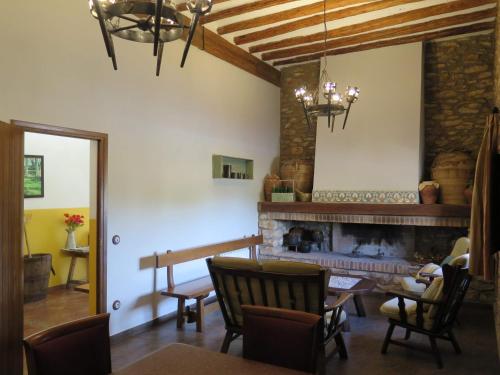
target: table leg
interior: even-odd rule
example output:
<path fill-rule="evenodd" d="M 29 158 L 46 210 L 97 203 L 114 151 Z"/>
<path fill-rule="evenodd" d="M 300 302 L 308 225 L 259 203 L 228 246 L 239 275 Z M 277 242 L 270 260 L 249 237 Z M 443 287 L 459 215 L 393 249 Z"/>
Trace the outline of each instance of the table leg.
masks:
<path fill-rule="evenodd" d="M 178 302 L 177 319 L 177 327 L 178 329 L 182 329 L 184 324 L 184 319 L 185 303 L 185 299 L 183 298 L 178 298 Z"/>
<path fill-rule="evenodd" d="M 84 258 L 86 259 L 87 272 L 86 273 L 86 282 L 89 283 L 90 270 L 90 266 L 89 257 Z"/>
<path fill-rule="evenodd" d="M 203 328 L 204 312 L 204 297 L 203 297 L 196 299 L 196 328 L 197 332 L 202 332 Z"/>
<path fill-rule="evenodd" d="M 364 306 L 361 295 L 355 295 L 354 294 L 353 299 L 358 317 L 366 317 L 366 314 Z"/>
<path fill-rule="evenodd" d="M 72 281 L 76 262 L 76 257 L 72 256 L 71 257 L 71 258 L 69 270 L 67 280 L 66 287 L 68 290 L 71 286 Z"/>

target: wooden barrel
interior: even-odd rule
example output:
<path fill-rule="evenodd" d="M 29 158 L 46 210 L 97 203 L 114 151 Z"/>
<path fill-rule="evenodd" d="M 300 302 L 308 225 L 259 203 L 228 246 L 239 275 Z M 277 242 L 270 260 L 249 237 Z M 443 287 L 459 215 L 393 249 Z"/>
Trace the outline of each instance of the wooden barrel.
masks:
<path fill-rule="evenodd" d="M 296 191 L 300 191 L 303 193 L 311 193 L 313 189 L 314 165 L 311 160 L 294 160 L 288 161 L 282 163 L 280 170 L 280 175 L 282 180 L 295 180 L 295 187 Z"/>
<path fill-rule="evenodd" d="M 52 259 L 51 254 L 34 254 L 30 257 L 26 256 L 24 258 L 24 303 L 32 302 L 41 300 L 45 298 L 47 294 L 51 269 Z"/>
<path fill-rule="evenodd" d="M 460 152 L 455 152 L 451 153 L 442 153 L 437 156 L 432 165 L 432 178 L 440 184 L 440 191 L 441 203 L 446 204 L 466 204 L 464 192 L 472 175 L 474 168 L 473 162 L 467 154 Z"/>

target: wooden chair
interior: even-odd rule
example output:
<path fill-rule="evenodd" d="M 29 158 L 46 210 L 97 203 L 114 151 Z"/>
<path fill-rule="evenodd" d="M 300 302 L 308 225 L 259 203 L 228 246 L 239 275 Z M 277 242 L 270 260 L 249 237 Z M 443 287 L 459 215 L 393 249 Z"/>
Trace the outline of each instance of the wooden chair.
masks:
<path fill-rule="evenodd" d="M 112 373 L 111 364 L 109 330 L 109 314 L 100 314 L 57 326 L 23 339 L 29 375 L 106 375 Z"/>
<path fill-rule="evenodd" d="M 323 334 L 322 318 L 318 315 L 299 311 L 258 306 L 242 305 L 243 317 L 243 357 L 249 359 L 311 373 L 316 373 L 318 366 L 319 354 L 322 346 Z"/>
<path fill-rule="evenodd" d="M 336 344 L 335 349 L 329 352 L 328 357 L 338 352 L 341 358 L 347 358 L 347 352 L 342 335 L 342 329 L 346 316 L 343 306 L 352 295 L 343 293 L 336 301 L 332 298 L 326 300 L 329 272 L 318 265 L 297 262 L 275 261 L 259 262 L 245 259 L 215 257 L 206 261 L 225 322 L 226 332 L 225 338 L 220 351 L 226 354 L 232 341 L 243 333 L 243 318 L 242 305 L 270 307 L 301 311 L 318 315 L 321 319 L 321 324 L 324 329 L 324 334 L 322 338 L 322 353 L 326 352 L 325 347 L 334 340 Z"/>
<path fill-rule="evenodd" d="M 421 295 L 430 284 L 435 277 L 442 275 L 441 267 L 446 264 L 453 265 L 457 262 L 458 259 L 468 254 L 470 243 L 469 237 L 460 237 L 455 242 L 452 252 L 439 265 L 432 263 L 425 264 L 414 276 L 408 276 L 401 279 L 401 286 L 404 291 L 412 294 Z"/>
<path fill-rule="evenodd" d="M 196 330 L 201 333 L 203 329 L 204 313 L 204 300 L 214 288 L 210 276 L 206 276 L 175 285 L 174 277 L 174 265 L 183 263 L 223 253 L 245 248 L 249 248 L 249 257 L 256 260 L 257 254 L 257 245 L 263 244 L 263 239 L 262 235 L 252 235 L 252 236 L 230 241 L 193 248 L 175 251 L 168 250 L 167 252 L 156 256 L 156 269 L 166 268 L 167 274 L 167 288 L 159 292 L 165 296 L 177 298 L 178 303 L 177 314 L 177 329 L 183 329 L 186 315 L 188 318 L 188 322 L 196 322 Z M 196 311 L 191 310 L 185 303 L 190 299 L 196 300 Z"/>
<path fill-rule="evenodd" d="M 456 318 L 471 280 L 467 268 L 455 267 L 448 265 L 443 265 L 443 278 L 436 278 L 421 297 L 400 293 L 391 292 L 387 294 L 395 298 L 383 304 L 380 309 L 381 313 L 389 317 L 389 327 L 382 348 L 382 354 L 386 354 L 389 344 L 397 345 L 427 351 L 434 355 L 438 368 L 443 368 L 441 356 L 435 339 L 447 340 L 451 342 L 457 354 L 461 353 L 460 347 L 453 333 L 453 329 Z M 428 335 L 431 347 L 431 351 L 414 347 L 406 342 L 396 341 L 392 339 L 393 332 L 396 325 L 406 329 L 405 340 L 409 339 L 412 332 Z"/>

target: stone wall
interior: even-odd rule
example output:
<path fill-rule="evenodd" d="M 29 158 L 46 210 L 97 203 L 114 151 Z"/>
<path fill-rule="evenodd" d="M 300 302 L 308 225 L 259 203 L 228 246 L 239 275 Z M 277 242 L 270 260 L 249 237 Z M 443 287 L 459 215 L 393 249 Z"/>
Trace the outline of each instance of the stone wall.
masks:
<path fill-rule="evenodd" d="M 482 138 L 487 114 L 491 111 L 494 100 L 494 33 L 476 35 L 455 39 L 429 42 L 425 44 L 425 62 L 424 73 L 425 95 L 425 169 L 426 178 L 430 178 L 430 167 L 434 159 L 439 152 L 463 151 L 469 154 L 475 161 Z"/>
<path fill-rule="evenodd" d="M 298 159 L 314 160 L 315 154 L 316 132 L 316 122 L 313 118 L 312 125 L 312 129 L 309 128 L 305 119 L 302 107 L 297 101 L 295 95 L 295 89 L 305 86 L 310 90 L 317 89 L 318 85 L 320 66 L 319 62 L 311 63 L 287 67 L 282 70 L 281 81 L 281 139 L 280 154 L 281 162 Z"/>
<path fill-rule="evenodd" d="M 486 117 L 494 101 L 494 61 L 495 41 L 494 34 L 490 33 L 425 43 L 425 61 L 424 72 L 425 94 L 425 178 L 430 177 L 430 167 L 436 155 L 441 152 L 464 151 L 475 159 L 481 142 Z M 316 124 L 313 120 L 313 130 L 309 130 L 301 108 L 295 98 L 294 89 L 305 85 L 309 88 L 317 88 L 320 66 L 318 62 L 285 67 L 282 71 L 281 110 L 281 161 L 300 159 L 315 160 Z M 496 102 L 500 102 L 500 95 Z"/>

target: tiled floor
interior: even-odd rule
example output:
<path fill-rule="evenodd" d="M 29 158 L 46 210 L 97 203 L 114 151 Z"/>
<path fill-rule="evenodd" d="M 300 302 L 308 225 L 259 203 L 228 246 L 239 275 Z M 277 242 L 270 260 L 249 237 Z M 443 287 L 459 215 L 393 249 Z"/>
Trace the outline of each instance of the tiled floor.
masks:
<path fill-rule="evenodd" d="M 50 327 L 56 325 L 84 317 L 89 315 L 88 310 L 88 294 L 69 290 L 61 288 L 62 289 L 51 289 L 48 294 L 46 299 L 40 301 L 24 304 L 24 337 L 28 336 L 32 334 Z"/>
<path fill-rule="evenodd" d="M 378 308 L 385 298 L 382 294 L 366 296 L 365 300 L 368 317 L 360 318 L 351 315 L 351 332 L 344 334 L 349 352 L 349 359 L 344 361 L 335 356 L 327 362 L 327 373 L 339 375 L 348 374 L 393 375 L 424 375 L 435 374 L 446 375 L 450 374 L 487 375 L 500 374 L 500 366 L 498 362 L 492 310 L 483 306 L 465 305 L 460 314 L 461 325 L 456 329 L 456 335 L 463 349 L 463 355 L 456 355 L 448 342 L 437 342 L 442 352 L 445 368 L 438 371 L 432 358 L 429 354 L 390 345 L 388 355 L 381 355 L 380 350 L 387 327 L 386 319 L 378 314 Z M 189 324 L 184 331 L 177 331 L 174 321 L 149 329 L 143 333 L 122 337 L 118 340 L 112 340 L 113 367 L 117 369 L 135 361 L 145 355 L 170 343 L 181 342 L 206 348 L 210 350 L 218 351 L 225 332 L 222 316 L 216 305 L 210 305 L 210 311 L 206 317 L 206 328 L 204 333 L 197 333 L 193 324 Z M 230 354 L 240 356 L 242 351 L 241 338 L 231 344 Z M 422 346 L 429 345 L 426 337 L 413 334 L 411 341 Z M 394 338 L 403 337 L 403 331 L 396 330 Z"/>

